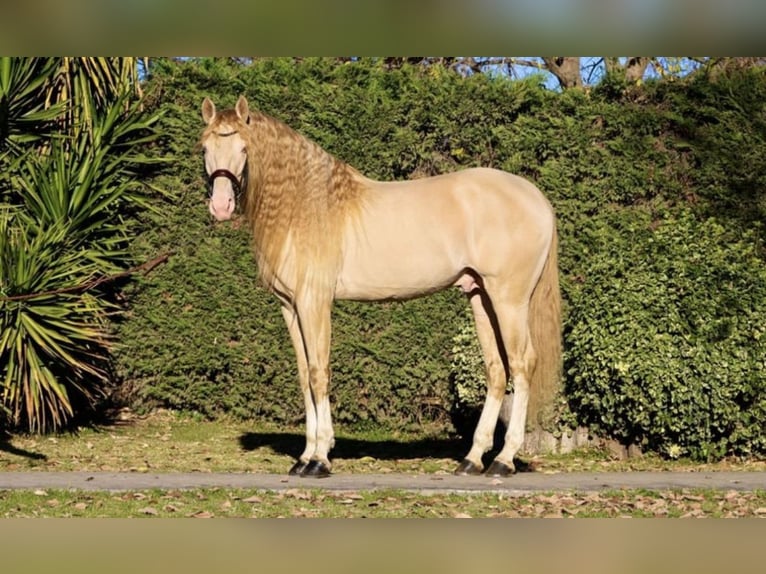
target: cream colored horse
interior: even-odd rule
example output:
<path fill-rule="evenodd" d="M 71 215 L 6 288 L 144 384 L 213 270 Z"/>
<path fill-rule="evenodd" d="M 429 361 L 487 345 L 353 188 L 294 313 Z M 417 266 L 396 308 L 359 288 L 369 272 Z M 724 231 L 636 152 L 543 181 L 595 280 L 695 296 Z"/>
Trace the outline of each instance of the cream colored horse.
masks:
<path fill-rule="evenodd" d="M 492 447 L 493 434 L 508 380 L 512 375 L 514 388 L 511 416 L 502 448 L 486 472 L 492 476 L 507 476 L 514 471 L 513 458 L 523 444 L 527 414 L 535 418 L 542 404 L 552 397 L 560 376 L 560 300 L 557 263 L 557 237 L 554 212 L 543 194 L 530 181 L 498 170 L 478 168 L 413 181 L 381 182 L 371 180 L 275 119 L 249 109 L 245 97 L 240 97 L 234 109 L 218 111 L 207 97 L 202 104 L 202 117 L 206 125 L 201 140 L 210 189 L 209 211 L 219 222 L 231 218 L 240 194 L 244 214 L 252 228 L 254 249 L 262 280 L 279 298 L 295 351 L 306 413 L 306 447 L 289 474 L 320 477 L 329 475 L 331 466 L 328 456 L 335 441 L 328 393 L 332 303 L 334 299 L 377 300 L 412 298 L 457 285 L 470 299 L 485 362 L 488 385 L 485 402 L 469 452 L 454 472 L 458 474 L 480 474 L 483 470 L 482 455 Z"/>

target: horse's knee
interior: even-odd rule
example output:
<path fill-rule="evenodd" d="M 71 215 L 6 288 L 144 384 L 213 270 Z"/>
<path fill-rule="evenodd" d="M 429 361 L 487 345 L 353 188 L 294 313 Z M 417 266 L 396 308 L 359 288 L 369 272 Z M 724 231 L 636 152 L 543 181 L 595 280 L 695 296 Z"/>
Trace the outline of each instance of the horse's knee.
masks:
<path fill-rule="evenodd" d="M 308 375 L 310 387 L 314 391 L 326 391 L 328 384 L 330 372 L 328 367 L 309 366 Z"/>

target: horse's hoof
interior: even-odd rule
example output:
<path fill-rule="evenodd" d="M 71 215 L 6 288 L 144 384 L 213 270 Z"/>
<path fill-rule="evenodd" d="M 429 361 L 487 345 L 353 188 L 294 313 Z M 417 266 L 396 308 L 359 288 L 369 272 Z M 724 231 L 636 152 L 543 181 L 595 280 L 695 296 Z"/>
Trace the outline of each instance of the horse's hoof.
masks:
<path fill-rule="evenodd" d="M 486 476 L 493 477 L 507 477 L 515 473 L 515 468 L 512 464 L 510 466 L 504 463 L 497 460 L 493 460 L 486 472 Z"/>
<path fill-rule="evenodd" d="M 319 460 L 310 460 L 301 473 L 301 477 L 322 478 L 329 477 L 331 473 L 328 465 Z"/>
<path fill-rule="evenodd" d="M 468 459 L 463 459 L 453 473 L 456 475 L 466 476 L 469 475 L 473 476 L 480 475 L 482 471 L 482 467 L 476 465 Z"/>
<path fill-rule="evenodd" d="M 300 460 L 298 460 L 291 468 L 288 473 L 288 475 L 293 476 L 298 476 L 302 475 L 306 468 L 309 464 L 309 462 L 305 462 Z"/>

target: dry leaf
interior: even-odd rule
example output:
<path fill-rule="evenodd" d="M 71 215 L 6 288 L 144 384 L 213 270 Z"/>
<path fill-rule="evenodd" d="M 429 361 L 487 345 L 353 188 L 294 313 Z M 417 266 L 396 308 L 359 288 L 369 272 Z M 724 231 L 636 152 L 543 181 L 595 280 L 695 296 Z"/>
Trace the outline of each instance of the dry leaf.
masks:
<path fill-rule="evenodd" d="M 298 489 L 288 489 L 284 491 L 284 495 L 287 496 L 292 497 L 297 499 L 306 500 L 310 498 L 310 494 L 306 491 Z"/>
<path fill-rule="evenodd" d="M 158 515 L 158 511 L 154 508 L 152 507 L 143 507 L 145 508 L 138 509 L 137 512 L 148 515 Z"/>
<path fill-rule="evenodd" d="M 196 518 L 210 518 L 214 517 L 214 514 L 210 512 L 206 511 L 200 511 L 191 515 L 191 517 Z"/>

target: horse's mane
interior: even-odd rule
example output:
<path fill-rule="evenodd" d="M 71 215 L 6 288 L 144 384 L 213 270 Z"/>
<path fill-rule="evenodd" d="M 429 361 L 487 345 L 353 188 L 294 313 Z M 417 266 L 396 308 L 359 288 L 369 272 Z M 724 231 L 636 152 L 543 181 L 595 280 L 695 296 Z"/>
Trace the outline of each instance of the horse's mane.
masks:
<path fill-rule="evenodd" d="M 261 279 L 270 287 L 287 288 L 291 297 L 309 288 L 332 297 L 342 258 L 342 243 L 344 230 L 361 208 L 366 179 L 361 174 L 282 122 L 263 113 L 251 110 L 248 123 L 241 121 L 233 110 L 221 111 L 214 124 L 222 122 L 235 126 L 245 141 L 248 155 L 246 184 L 242 200 L 243 212 L 252 229 L 255 251 Z"/>

